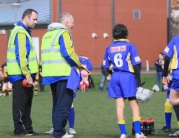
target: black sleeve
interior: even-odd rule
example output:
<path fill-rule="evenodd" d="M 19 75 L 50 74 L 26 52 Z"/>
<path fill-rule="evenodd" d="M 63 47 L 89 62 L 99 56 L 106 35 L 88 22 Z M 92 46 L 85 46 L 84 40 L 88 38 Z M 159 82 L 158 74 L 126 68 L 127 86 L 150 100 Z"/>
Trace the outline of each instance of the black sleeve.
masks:
<path fill-rule="evenodd" d="M 168 76 L 168 70 L 170 62 L 170 58 L 167 56 L 165 56 L 164 59 L 164 77 Z"/>
<path fill-rule="evenodd" d="M 140 65 L 135 65 L 134 67 L 133 65 L 134 71 L 134 73 L 136 77 L 138 87 L 141 86 L 141 82 L 140 71 Z"/>

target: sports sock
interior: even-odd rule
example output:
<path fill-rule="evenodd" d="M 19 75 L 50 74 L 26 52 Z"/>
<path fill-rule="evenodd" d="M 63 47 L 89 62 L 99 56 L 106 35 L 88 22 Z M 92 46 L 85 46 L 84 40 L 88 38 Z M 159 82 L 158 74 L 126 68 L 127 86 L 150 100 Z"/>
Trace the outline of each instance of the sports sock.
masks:
<path fill-rule="evenodd" d="M 34 89 L 34 95 L 37 96 L 38 92 L 38 88 L 36 86 Z"/>
<path fill-rule="evenodd" d="M 69 114 L 68 114 L 69 128 L 74 128 L 75 116 L 75 112 L 73 106 L 70 110 Z"/>
<path fill-rule="evenodd" d="M 135 130 L 135 133 L 140 134 L 141 134 L 141 123 L 140 122 L 141 118 L 139 117 L 133 117 L 133 121 Z"/>
<path fill-rule="evenodd" d="M 9 98 L 12 94 L 12 89 L 9 89 L 8 92 Z"/>
<path fill-rule="evenodd" d="M 119 121 L 118 122 L 118 126 L 121 134 L 125 134 L 126 135 L 127 134 L 125 124 L 125 120 L 121 120 Z"/>
<path fill-rule="evenodd" d="M 171 124 L 172 110 L 172 106 L 169 102 L 165 102 L 165 119 L 166 127 L 171 128 Z"/>
<path fill-rule="evenodd" d="M 5 96 L 5 90 L 2 90 L 0 94 L 3 96 Z"/>

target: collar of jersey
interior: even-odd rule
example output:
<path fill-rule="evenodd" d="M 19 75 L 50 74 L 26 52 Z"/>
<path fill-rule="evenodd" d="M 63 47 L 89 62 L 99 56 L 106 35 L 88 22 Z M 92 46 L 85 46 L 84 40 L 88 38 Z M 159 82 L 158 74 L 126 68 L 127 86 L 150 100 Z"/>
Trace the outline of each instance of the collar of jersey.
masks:
<path fill-rule="evenodd" d="M 125 41 L 129 42 L 129 40 L 127 39 L 114 39 L 114 42 L 119 41 Z"/>

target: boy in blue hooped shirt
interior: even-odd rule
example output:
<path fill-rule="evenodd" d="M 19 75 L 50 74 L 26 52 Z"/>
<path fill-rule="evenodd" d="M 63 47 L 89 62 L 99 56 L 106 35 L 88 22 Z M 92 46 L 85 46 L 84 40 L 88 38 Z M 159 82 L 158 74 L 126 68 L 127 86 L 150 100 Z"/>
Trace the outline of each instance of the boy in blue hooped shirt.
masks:
<path fill-rule="evenodd" d="M 141 87 L 140 71 L 140 67 L 141 61 L 139 56 L 135 45 L 131 43 L 127 39 L 128 35 L 128 31 L 126 26 L 123 24 L 117 24 L 113 29 L 113 34 L 114 42 L 106 48 L 106 51 L 104 57 L 103 63 L 103 67 L 108 69 L 112 63 L 113 65 L 112 69 L 113 71 L 108 87 L 108 97 L 110 98 L 114 98 L 116 101 L 116 107 L 117 113 L 118 125 L 120 132 L 121 133 L 120 138 L 127 138 L 128 136 L 126 131 L 124 115 L 124 99 L 128 99 L 129 100 L 132 111 L 135 130 L 135 138 L 146 138 L 141 131 L 140 126 L 140 119 L 141 121 L 139 107 L 138 103 L 136 99 L 136 90 L 140 85 Z"/>

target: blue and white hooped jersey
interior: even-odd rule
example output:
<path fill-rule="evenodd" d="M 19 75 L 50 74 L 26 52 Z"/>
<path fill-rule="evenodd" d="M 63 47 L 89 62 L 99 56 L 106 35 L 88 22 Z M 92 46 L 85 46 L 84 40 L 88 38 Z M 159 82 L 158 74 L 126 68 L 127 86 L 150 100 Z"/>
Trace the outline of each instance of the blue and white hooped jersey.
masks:
<path fill-rule="evenodd" d="M 172 77 L 178 79 L 179 79 L 179 61 L 178 63 L 179 59 L 179 36 L 177 36 L 173 38 L 166 47 L 163 52 L 163 54 L 164 54 L 170 58 L 171 58 L 170 68 L 172 69 Z"/>
<path fill-rule="evenodd" d="M 123 40 L 116 41 L 106 48 L 106 50 L 103 62 L 103 67 L 105 68 L 109 68 L 111 64 L 113 64 L 113 68 L 112 66 L 113 71 L 120 71 L 131 72 L 133 73 L 134 71 L 133 66 L 136 65 L 141 64 L 141 60 L 139 56 L 135 45 L 127 41 L 129 40 L 126 39 L 121 39 Z"/>

